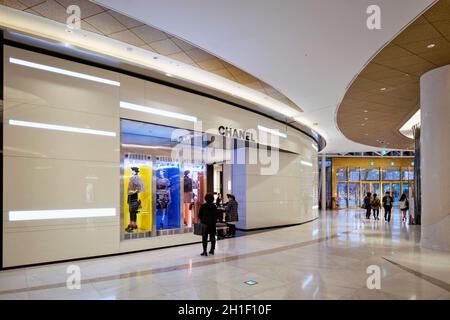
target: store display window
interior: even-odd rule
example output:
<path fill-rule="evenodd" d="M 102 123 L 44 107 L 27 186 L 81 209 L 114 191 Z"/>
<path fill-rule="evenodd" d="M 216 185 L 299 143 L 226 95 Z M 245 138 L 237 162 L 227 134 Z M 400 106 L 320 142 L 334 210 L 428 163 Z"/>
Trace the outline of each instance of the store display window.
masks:
<path fill-rule="evenodd" d="M 185 226 L 191 227 L 193 222 L 197 222 L 199 210 L 204 198 L 206 191 L 206 166 L 203 164 L 199 164 L 185 163 L 183 166 L 183 188 L 184 186 L 183 195 L 183 222 Z"/>
<path fill-rule="evenodd" d="M 382 180 L 400 180 L 400 168 L 390 168 L 388 169 L 384 169 L 382 170 L 383 172 Z"/>
<path fill-rule="evenodd" d="M 371 181 L 380 180 L 380 173 L 379 168 L 361 168 L 361 180 L 367 180 Z"/>
<path fill-rule="evenodd" d="M 156 183 L 155 199 L 156 205 L 156 210 L 157 230 L 166 229 L 175 229 L 180 227 L 180 164 L 170 160 L 162 161 L 158 160 L 155 165 Z"/>
<path fill-rule="evenodd" d="M 347 168 L 343 167 L 342 168 L 338 168 L 336 172 L 338 182 L 339 181 L 346 181 L 347 179 Z"/>
<path fill-rule="evenodd" d="M 402 168 L 402 180 L 406 181 L 410 180 L 414 180 L 414 171 L 407 168 Z"/>
<path fill-rule="evenodd" d="M 123 198 L 123 226 L 126 232 L 142 232 L 147 233 L 152 231 L 152 190 L 151 186 L 152 176 L 152 167 L 151 156 L 142 154 L 126 153 L 124 157 L 123 189 L 124 193 Z"/>
<path fill-rule="evenodd" d="M 359 168 L 349 168 L 349 181 L 359 181 L 360 179 L 360 173 Z"/>
<path fill-rule="evenodd" d="M 206 165 L 200 162 L 196 164 L 186 160 L 176 152 L 181 142 L 189 150 L 190 145 L 189 138 L 193 136 L 193 131 L 123 119 L 121 123 L 121 175 L 123 180 L 122 187 L 121 212 L 122 240 L 134 239 L 192 232 L 193 223 L 198 215 L 198 212 L 206 191 Z M 205 152 L 202 147 L 199 152 Z"/>

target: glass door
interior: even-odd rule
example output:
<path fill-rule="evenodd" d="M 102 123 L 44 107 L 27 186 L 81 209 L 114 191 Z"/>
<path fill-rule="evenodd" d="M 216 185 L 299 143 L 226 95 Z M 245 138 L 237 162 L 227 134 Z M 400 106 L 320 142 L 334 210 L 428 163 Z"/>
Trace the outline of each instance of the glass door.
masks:
<path fill-rule="evenodd" d="M 391 184 L 389 183 L 383 183 L 382 185 L 383 189 L 381 197 L 384 196 L 386 192 L 391 192 Z"/>
<path fill-rule="evenodd" d="M 347 208 L 347 183 L 338 183 L 337 186 L 337 191 L 336 206 L 339 208 Z"/>
<path fill-rule="evenodd" d="M 349 183 L 349 188 L 348 203 L 348 207 L 353 208 L 361 207 L 360 206 L 360 184 L 358 183 Z"/>
<path fill-rule="evenodd" d="M 368 192 L 372 192 L 371 189 L 371 184 L 369 183 L 362 183 L 361 201 L 361 206 L 362 204 L 362 203 L 367 193 Z"/>
<path fill-rule="evenodd" d="M 404 193 L 409 199 L 409 184 L 407 183 L 402 183 L 402 193 Z"/>
<path fill-rule="evenodd" d="M 372 183 L 372 189 L 371 187 L 372 193 L 373 194 L 377 194 L 378 197 L 380 197 L 380 184 L 378 183 Z"/>
<path fill-rule="evenodd" d="M 392 192 L 391 196 L 393 197 L 393 204 L 394 206 L 398 206 L 399 205 L 400 195 L 401 197 L 400 190 L 400 183 L 392 183 L 391 188 Z"/>

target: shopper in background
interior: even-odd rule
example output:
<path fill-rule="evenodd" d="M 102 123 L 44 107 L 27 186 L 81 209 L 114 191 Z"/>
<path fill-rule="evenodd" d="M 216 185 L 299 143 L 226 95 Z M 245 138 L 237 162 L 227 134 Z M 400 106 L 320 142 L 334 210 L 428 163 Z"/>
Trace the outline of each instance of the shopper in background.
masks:
<path fill-rule="evenodd" d="M 201 205 L 199 213 L 199 219 L 202 224 L 205 225 L 204 228 L 202 238 L 203 252 L 200 254 L 203 256 L 207 256 L 208 234 L 211 242 L 211 248 L 209 252 L 210 254 L 214 255 L 216 239 L 216 229 L 217 215 L 218 215 L 216 206 L 214 203 L 214 195 L 211 193 L 207 193 L 205 196 L 205 202 Z"/>
<path fill-rule="evenodd" d="M 234 195 L 230 194 L 227 194 L 228 202 L 225 209 L 226 215 L 226 220 L 229 231 L 227 237 L 235 237 L 236 233 L 236 224 L 238 220 L 238 204 L 236 200 Z"/>
<path fill-rule="evenodd" d="M 221 193 L 218 193 L 217 195 L 216 202 L 216 206 L 218 207 L 222 205 L 222 201 L 223 201 Z"/>
<path fill-rule="evenodd" d="M 389 191 L 386 191 L 385 195 L 382 200 L 383 207 L 385 212 L 384 213 L 384 220 L 388 222 L 390 222 L 391 216 L 391 212 L 393 204 L 393 199 L 391 196 Z"/>
<path fill-rule="evenodd" d="M 371 207 L 373 211 L 373 215 L 375 220 L 379 220 L 379 211 L 381 207 L 381 202 L 379 198 L 378 198 L 376 193 L 374 193 L 371 203 Z"/>
<path fill-rule="evenodd" d="M 370 219 L 371 209 L 371 194 L 372 193 L 368 192 L 367 193 L 363 200 L 363 208 L 366 209 L 366 219 Z"/>
<path fill-rule="evenodd" d="M 405 222 L 406 222 L 406 215 L 409 208 L 409 202 L 407 197 L 405 193 L 403 193 L 400 199 L 400 208 L 402 215 L 402 221 Z"/>

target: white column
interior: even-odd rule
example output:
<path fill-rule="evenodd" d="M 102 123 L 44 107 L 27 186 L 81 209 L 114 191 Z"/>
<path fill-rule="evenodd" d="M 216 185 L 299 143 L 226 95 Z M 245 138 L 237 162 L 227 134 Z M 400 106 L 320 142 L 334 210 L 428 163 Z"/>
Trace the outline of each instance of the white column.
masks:
<path fill-rule="evenodd" d="M 421 156 L 422 224 L 421 246 L 429 248 L 450 251 L 450 168 L 449 164 L 450 154 L 450 64 L 430 71 L 423 75 L 420 80 L 421 100 Z"/>
<path fill-rule="evenodd" d="M 322 166 L 321 170 L 322 174 L 321 179 L 321 206 L 322 210 L 325 210 L 326 208 L 326 154 L 324 153 L 320 156 L 322 156 Z"/>

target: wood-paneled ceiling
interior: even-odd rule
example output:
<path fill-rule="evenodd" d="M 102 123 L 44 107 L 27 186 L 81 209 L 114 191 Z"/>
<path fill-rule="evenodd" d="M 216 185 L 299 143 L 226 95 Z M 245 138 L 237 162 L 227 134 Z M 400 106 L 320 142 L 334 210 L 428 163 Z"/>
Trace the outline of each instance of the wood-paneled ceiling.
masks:
<path fill-rule="evenodd" d="M 339 128 L 346 137 L 356 142 L 377 147 L 393 149 L 413 149 L 413 140 L 407 138 L 399 132 L 400 127 L 419 109 L 420 97 L 419 77 L 428 71 L 444 65 L 450 64 L 450 0 L 441 0 L 432 7 L 405 29 L 377 54 L 352 83 L 339 107 L 337 114 L 337 124 Z"/>
<path fill-rule="evenodd" d="M 0 4 L 66 24 L 67 15 L 66 8 L 71 5 L 79 5 L 81 10 L 81 29 L 103 35 L 174 59 L 213 73 L 263 93 L 302 112 L 300 107 L 295 104 L 278 90 L 244 71 L 209 53 L 179 38 L 116 12 L 86 0 L 0 0 Z"/>

